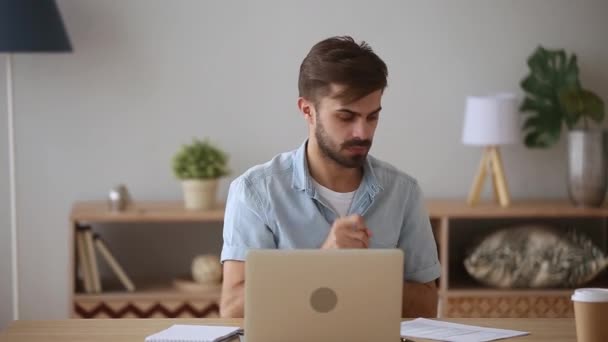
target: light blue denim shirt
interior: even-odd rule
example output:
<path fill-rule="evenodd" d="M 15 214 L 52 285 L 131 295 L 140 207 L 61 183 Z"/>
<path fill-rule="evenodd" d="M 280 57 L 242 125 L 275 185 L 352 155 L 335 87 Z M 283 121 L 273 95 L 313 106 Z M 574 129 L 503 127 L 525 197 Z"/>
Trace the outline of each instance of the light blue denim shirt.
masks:
<path fill-rule="evenodd" d="M 253 249 L 317 249 L 323 244 L 337 215 L 323 200 L 316 191 L 308 170 L 306 154 L 306 141 L 296 150 L 280 154 L 268 162 L 251 168 L 230 183 L 226 207 L 223 234 L 224 242 L 221 257 L 222 262 L 228 260 L 244 261 L 248 250 Z M 405 280 L 423 283 L 438 279 L 440 271 L 436 245 L 420 188 L 416 180 L 388 164 L 368 155 L 361 184 L 356 192 L 348 214 L 360 214 L 372 232 L 369 248 L 401 248 L 405 254 L 404 276 Z"/>

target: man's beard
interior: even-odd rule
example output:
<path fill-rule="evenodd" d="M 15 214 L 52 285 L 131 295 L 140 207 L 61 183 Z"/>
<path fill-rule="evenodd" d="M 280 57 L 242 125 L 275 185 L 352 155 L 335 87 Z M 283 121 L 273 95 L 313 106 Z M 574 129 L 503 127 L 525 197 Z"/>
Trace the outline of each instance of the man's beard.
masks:
<path fill-rule="evenodd" d="M 315 131 L 315 135 L 320 149 L 325 156 L 337 163 L 337 164 L 346 168 L 358 168 L 364 165 L 367 155 L 367 153 L 348 156 L 340 153 L 341 151 L 350 147 L 366 147 L 369 149 L 373 141 L 369 140 L 355 139 L 344 142 L 341 146 L 337 147 L 333 144 L 331 140 L 317 116 L 317 125 Z"/>

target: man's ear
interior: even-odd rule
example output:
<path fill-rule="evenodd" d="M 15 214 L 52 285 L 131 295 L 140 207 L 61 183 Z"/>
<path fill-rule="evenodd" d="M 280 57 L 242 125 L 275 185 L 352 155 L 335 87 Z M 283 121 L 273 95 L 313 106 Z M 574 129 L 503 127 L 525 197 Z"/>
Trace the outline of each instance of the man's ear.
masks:
<path fill-rule="evenodd" d="M 302 97 L 299 97 L 297 103 L 300 112 L 301 112 L 305 119 L 309 124 L 313 123 L 314 112 L 314 108 L 312 103 L 306 99 Z"/>

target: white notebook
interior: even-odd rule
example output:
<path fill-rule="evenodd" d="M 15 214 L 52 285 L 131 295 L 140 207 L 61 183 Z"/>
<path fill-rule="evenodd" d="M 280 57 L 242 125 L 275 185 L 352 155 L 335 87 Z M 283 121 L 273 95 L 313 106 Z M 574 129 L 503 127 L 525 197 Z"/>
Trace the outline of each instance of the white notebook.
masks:
<path fill-rule="evenodd" d="M 149 336 L 144 340 L 147 342 L 217 342 L 227 340 L 235 336 L 242 330 L 238 327 L 204 325 L 172 325 L 172 326 L 164 330 Z"/>

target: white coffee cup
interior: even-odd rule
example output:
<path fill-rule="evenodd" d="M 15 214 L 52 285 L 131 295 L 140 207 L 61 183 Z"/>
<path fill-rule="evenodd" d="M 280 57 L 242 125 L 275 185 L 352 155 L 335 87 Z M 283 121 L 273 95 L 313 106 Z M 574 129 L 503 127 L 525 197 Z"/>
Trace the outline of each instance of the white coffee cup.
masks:
<path fill-rule="evenodd" d="M 608 341 L 608 289 L 604 288 L 583 288 L 575 290 L 571 298 L 574 304 L 574 311 L 576 324 L 577 342 L 604 342 Z"/>

